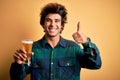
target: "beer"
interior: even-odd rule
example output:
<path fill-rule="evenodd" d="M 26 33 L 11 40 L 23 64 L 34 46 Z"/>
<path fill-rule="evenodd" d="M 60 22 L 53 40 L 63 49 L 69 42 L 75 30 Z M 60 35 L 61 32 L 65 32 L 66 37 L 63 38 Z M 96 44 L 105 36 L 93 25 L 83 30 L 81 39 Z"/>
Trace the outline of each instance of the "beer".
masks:
<path fill-rule="evenodd" d="M 30 57 L 32 54 L 32 47 L 33 41 L 31 40 L 22 40 L 22 49 L 26 51 L 28 57 Z"/>
<path fill-rule="evenodd" d="M 22 50 L 26 51 L 27 59 L 27 60 L 22 62 L 25 64 L 28 64 L 29 67 L 31 62 L 30 61 L 32 54 L 32 47 L 33 41 L 31 40 L 22 40 Z"/>

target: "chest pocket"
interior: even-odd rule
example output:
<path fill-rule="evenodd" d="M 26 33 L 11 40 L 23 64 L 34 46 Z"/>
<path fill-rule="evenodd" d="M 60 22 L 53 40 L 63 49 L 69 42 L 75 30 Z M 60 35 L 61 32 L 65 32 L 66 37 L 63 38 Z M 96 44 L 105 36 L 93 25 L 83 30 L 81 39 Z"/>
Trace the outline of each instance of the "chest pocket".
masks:
<path fill-rule="evenodd" d="M 59 73 L 59 76 L 60 80 L 73 80 L 73 74 L 75 74 L 75 59 L 71 58 L 66 58 L 64 59 L 60 59 L 58 62 L 58 66 L 57 73 Z"/>

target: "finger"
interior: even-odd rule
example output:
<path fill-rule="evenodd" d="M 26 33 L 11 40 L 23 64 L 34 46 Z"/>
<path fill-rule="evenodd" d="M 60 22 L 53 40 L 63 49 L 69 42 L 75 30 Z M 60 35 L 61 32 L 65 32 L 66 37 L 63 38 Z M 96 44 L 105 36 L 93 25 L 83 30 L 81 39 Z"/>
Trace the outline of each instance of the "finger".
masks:
<path fill-rule="evenodd" d="M 81 31 L 80 26 L 80 22 L 78 22 L 77 27 L 77 32 L 80 32 Z"/>
<path fill-rule="evenodd" d="M 23 61 L 18 55 L 14 54 L 13 57 L 16 63 L 17 62 L 19 64 L 23 63 Z"/>
<path fill-rule="evenodd" d="M 27 52 L 21 49 L 18 50 L 16 50 L 15 54 L 17 55 L 21 55 L 26 58 L 27 57 L 26 53 Z"/>
<path fill-rule="evenodd" d="M 14 56 L 19 59 L 23 61 L 24 59 L 25 61 L 27 57 L 25 53 L 21 53 L 15 52 L 15 55 Z"/>
<path fill-rule="evenodd" d="M 23 49 L 19 49 L 15 51 L 18 53 L 25 53 L 27 52 Z"/>
<path fill-rule="evenodd" d="M 20 60 L 20 57 L 18 55 L 14 54 L 13 57 L 15 60 Z"/>
<path fill-rule="evenodd" d="M 26 53 L 27 53 L 24 49 L 20 49 L 21 52 Z"/>
<path fill-rule="evenodd" d="M 27 57 L 27 55 L 25 54 L 21 54 L 23 57 L 24 58 L 26 59 Z"/>
<path fill-rule="evenodd" d="M 27 52 L 23 49 L 19 49 L 18 52 L 19 53 L 25 58 L 27 58 L 27 54 L 26 56 Z"/>

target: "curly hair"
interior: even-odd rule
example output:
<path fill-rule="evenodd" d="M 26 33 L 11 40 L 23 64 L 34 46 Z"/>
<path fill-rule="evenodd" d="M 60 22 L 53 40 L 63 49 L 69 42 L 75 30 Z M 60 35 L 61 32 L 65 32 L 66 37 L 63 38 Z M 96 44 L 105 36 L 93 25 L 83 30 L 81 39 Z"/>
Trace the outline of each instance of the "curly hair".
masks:
<path fill-rule="evenodd" d="M 40 16 L 41 16 L 40 19 L 40 23 L 43 27 L 45 19 L 45 17 L 50 13 L 56 13 L 60 15 L 62 19 L 61 23 L 62 27 L 62 31 L 64 28 L 64 26 L 67 21 L 67 8 L 66 10 L 65 6 L 62 5 L 57 3 L 49 3 L 44 7 L 43 8 L 41 11 Z"/>

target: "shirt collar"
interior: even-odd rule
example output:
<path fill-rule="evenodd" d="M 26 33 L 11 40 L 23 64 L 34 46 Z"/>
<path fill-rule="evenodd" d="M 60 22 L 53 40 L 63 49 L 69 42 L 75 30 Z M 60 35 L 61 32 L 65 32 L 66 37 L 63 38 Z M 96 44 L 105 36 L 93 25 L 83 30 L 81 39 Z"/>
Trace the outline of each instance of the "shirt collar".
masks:
<path fill-rule="evenodd" d="M 66 43 L 65 39 L 60 36 L 60 39 L 57 45 L 57 46 L 66 47 Z M 48 44 L 49 44 L 46 39 L 45 36 L 42 38 L 42 46 L 44 46 L 44 47 Z"/>

